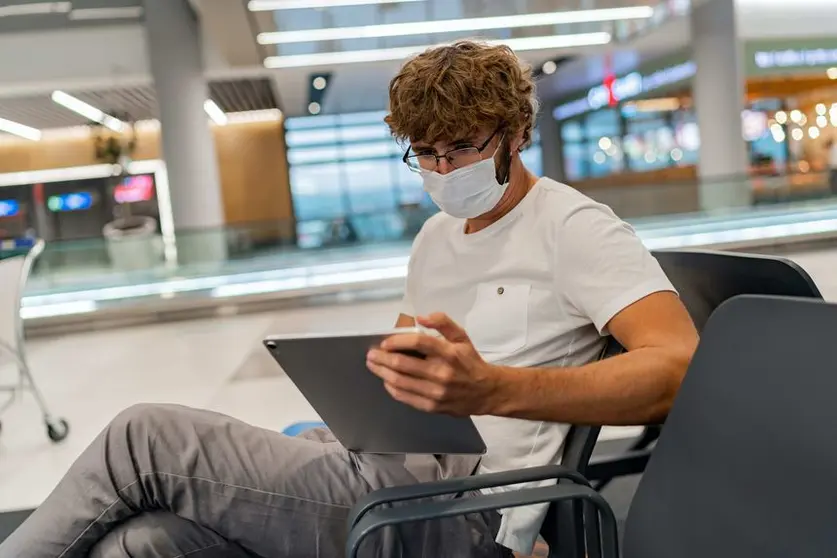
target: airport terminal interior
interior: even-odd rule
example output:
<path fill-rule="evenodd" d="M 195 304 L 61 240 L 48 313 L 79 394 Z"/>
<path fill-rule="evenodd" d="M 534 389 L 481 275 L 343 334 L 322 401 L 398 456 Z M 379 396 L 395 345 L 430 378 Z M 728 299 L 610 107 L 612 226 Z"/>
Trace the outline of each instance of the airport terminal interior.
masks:
<path fill-rule="evenodd" d="M 0 2 L 0 558 L 7 558 L 1 543 L 45 500 L 81 453 L 120 411 L 139 403 L 171 403 L 208 409 L 278 432 L 324 419 L 264 347 L 266 337 L 390 331 L 400 314 L 413 241 L 439 208 L 408 159 L 410 143 L 396 140 L 384 119 L 390 112 L 389 84 L 404 62 L 430 48 L 467 38 L 510 47 L 530 71 L 539 103 L 529 144 L 519 158 L 534 176 L 551 178 L 614 210 L 652 254 L 722 254 L 747 264 L 724 279 L 735 282 L 766 261 L 790 263 L 827 302 L 837 299 L 837 0 L 9 0 Z M 644 451 L 650 476 L 668 465 L 667 424 L 657 431 L 664 455 L 635 444 L 649 431 L 645 424 L 600 425 L 592 461 Z M 622 534 L 635 491 L 643 489 L 643 468 L 621 468 L 600 492 L 613 508 Z M 554 558 L 608 556 L 601 548 L 560 552 L 543 529 L 533 555 Z M 712 298 L 726 288 L 710 268 L 689 270 L 701 296 Z M 760 272 L 756 285 L 735 294 L 792 295 L 771 272 Z M 806 361 L 803 353 L 798 367 L 833 371 L 833 361 Z M 783 412 L 805 415 L 802 400 Z M 817 443 L 810 458 L 824 460 Z M 747 437 L 771 436 L 755 428 Z"/>

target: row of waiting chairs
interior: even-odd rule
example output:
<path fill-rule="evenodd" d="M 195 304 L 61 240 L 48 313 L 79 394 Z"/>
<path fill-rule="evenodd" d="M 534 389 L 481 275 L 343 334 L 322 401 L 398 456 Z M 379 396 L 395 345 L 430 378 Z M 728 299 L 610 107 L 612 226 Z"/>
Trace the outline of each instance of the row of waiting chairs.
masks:
<path fill-rule="evenodd" d="M 797 429 L 821 431 L 837 419 L 837 406 L 828 402 L 833 385 L 820 359 L 837 327 L 837 306 L 825 305 L 813 280 L 794 263 L 780 258 L 697 251 L 661 251 L 654 254 L 677 289 L 702 335 L 701 344 L 653 453 L 647 447 L 660 436 L 660 425 L 651 425 L 629 454 L 590 462 L 600 427 L 574 426 L 566 442 L 562 465 L 378 490 L 357 504 L 350 519 L 347 556 L 355 556 L 362 539 L 380 528 L 407 522 L 550 501 L 549 513 L 540 533 L 549 547 L 549 558 L 615 558 L 620 555 L 614 514 L 595 488 L 618 476 L 645 472 L 626 524 L 623 556 L 640 558 L 774 556 L 826 556 L 837 552 L 837 530 L 832 527 L 837 512 L 818 516 L 807 512 L 822 509 L 798 483 L 806 462 L 805 453 L 819 455 L 828 438 L 810 438 L 800 450 Z M 429 496 L 458 493 L 549 478 L 561 479 L 556 486 L 435 502 L 409 503 Z M 828 478 L 837 468 L 837 449 L 827 452 L 831 460 L 815 461 L 807 472 Z M 827 395 L 809 422 L 798 420 L 810 412 L 807 388 Z M 787 485 L 788 500 L 770 500 L 777 484 Z"/>

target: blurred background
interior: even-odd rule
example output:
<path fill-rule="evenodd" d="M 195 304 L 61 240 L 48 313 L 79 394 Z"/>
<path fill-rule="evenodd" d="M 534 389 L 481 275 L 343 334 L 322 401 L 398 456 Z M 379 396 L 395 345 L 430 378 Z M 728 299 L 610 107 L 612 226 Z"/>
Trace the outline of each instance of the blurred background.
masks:
<path fill-rule="evenodd" d="M 76 314 L 141 306 L 182 297 L 214 299 L 288 291 L 402 277 L 410 240 L 433 210 L 417 178 L 399 161 L 405 147 L 394 142 L 382 120 L 387 105 L 387 85 L 404 58 L 434 44 L 469 36 L 508 43 L 535 69 L 542 108 L 533 144 L 522 156 L 531 170 L 568 183 L 627 217 L 654 247 L 701 245 L 829 234 L 836 228 L 829 212 L 829 144 L 837 135 L 837 39 L 827 25 L 837 6 L 826 0 L 730 0 L 645 2 L 641 0 L 250 0 L 83 0 L 51 2 L 21 0 L 0 2 L 0 238 L 14 250 L 14 239 L 39 237 L 48 243 L 27 287 L 23 313 L 32 323 L 67 323 Z"/>
<path fill-rule="evenodd" d="M 253 422 L 272 426 L 311 415 L 303 400 L 274 409 L 288 385 L 229 382 L 279 376 L 257 351 L 261 334 L 341 326 L 389 325 L 394 320 L 412 238 L 435 209 L 401 158 L 405 147 L 393 141 L 385 124 L 388 83 L 405 58 L 435 44 L 473 36 L 510 45 L 534 68 L 542 106 L 533 143 L 522 155 L 532 172 L 565 182 L 609 206 L 634 225 L 649 248 L 706 247 L 800 254 L 818 280 L 828 282 L 834 259 L 828 252 L 837 230 L 837 56 L 837 3 L 832 0 L 147 0 L 1 0 L 0 5 L 0 257 L 11 257 L 45 240 L 21 296 L 21 315 L 31 342 L 33 369 L 78 428 L 70 445 L 45 451 L 30 429 L 7 427 L 0 444 L 0 495 L 15 492 L 7 507 L 35 505 L 67 463 L 111 415 L 135 400 L 175 400 L 246 415 Z M 6 422 L 24 424 L 28 407 L 23 402 Z M 208 317 L 214 319 L 140 328 L 145 323 Z M 82 401 L 103 392 L 93 410 Z"/>

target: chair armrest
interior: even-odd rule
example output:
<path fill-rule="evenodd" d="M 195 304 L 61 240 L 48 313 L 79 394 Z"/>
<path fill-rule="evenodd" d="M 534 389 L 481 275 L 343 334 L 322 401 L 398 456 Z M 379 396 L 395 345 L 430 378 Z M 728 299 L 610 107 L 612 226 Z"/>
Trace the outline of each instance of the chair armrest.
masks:
<path fill-rule="evenodd" d="M 610 456 L 591 460 L 585 472 L 585 476 L 592 482 L 597 481 L 607 481 L 613 478 L 618 477 L 643 473 L 652 454 L 652 449 L 631 451 L 615 456 Z"/>
<path fill-rule="evenodd" d="M 349 528 L 353 528 L 369 510 L 383 504 L 450 494 L 455 494 L 495 487 L 506 486 L 549 479 L 567 479 L 584 486 L 589 486 L 588 480 L 578 472 L 560 465 L 549 465 L 537 467 L 457 478 L 411 485 L 381 488 L 368 494 L 356 502 L 349 514 Z"/>
<path fill-rule="evenodd" d="M 541 503 L 580 500 L 588 502 L 598 510 L 601 527 L 602 558 L 618 558 L 618 542 L 617 525 L 614 513 L 605 500 L 589 486 L 559 484 L 546 487 L 527 488 L 471 497 L 417 503 L 393 508 L 377 509 L 366 513 L 362 519 L 351 528 L 346 545 L 346 558 L 355 558 L 363 540 L 377 530 L 383 527 L 409 522 L 445 518 L 491 510 L 504 509 Z"/>

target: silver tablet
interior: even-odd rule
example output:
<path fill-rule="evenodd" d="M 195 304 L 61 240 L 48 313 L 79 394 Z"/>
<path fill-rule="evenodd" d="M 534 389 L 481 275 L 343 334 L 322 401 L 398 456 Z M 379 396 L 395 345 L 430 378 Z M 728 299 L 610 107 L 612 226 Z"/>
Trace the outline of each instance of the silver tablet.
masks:
<path fill-rule="evenodd" d="M 383 382 L 366 368 L 366 355 L 369 349 L 379 345 L 383 339 L 396 333 L 419 331 L 415 329 L 396 329 L 388 331 L 359 334 L 309 334 L 272 336 L 265 339 L 264 344 L 288 376 L 318 413 L 344 448 L 358 452 L 394 454 L 481 454 L 485 452 L 485 444 L 471 418 L 428 413 L 420 411 L 393 399 L 383 386 Z"/>

